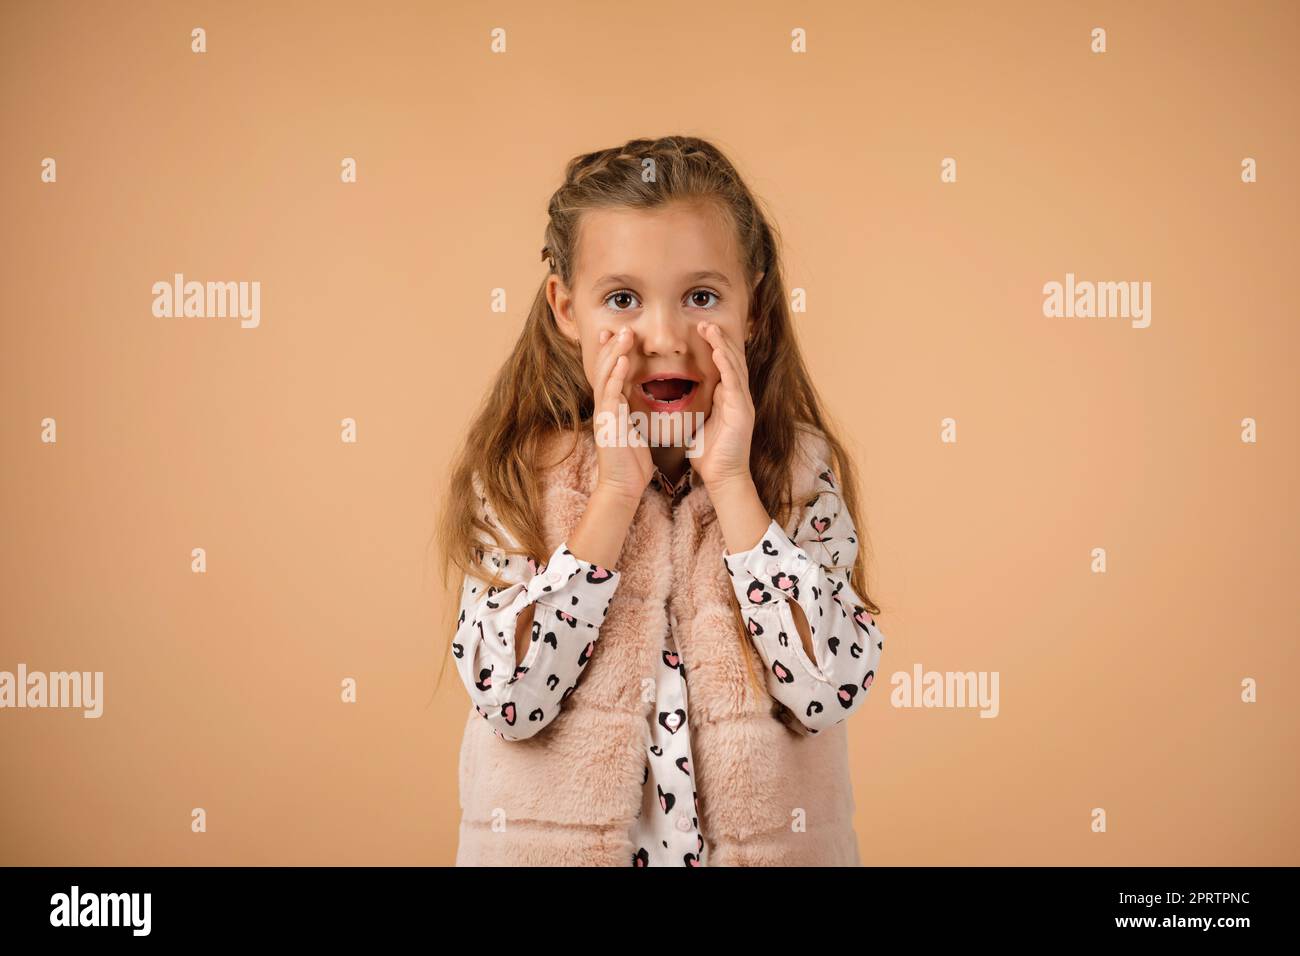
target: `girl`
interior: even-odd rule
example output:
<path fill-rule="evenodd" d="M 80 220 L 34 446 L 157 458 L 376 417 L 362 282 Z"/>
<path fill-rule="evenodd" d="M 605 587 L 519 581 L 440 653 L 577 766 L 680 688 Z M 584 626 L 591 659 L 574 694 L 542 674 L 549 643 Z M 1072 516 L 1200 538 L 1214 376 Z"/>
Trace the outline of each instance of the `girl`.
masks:
<path fill-rule="evenodd" d="M 519 338 L 456 455 L 442 524 L 443 574 L 454 564 L 464 579 L 451 654 L 472 701 L 460 752 L 460 865 L 858 865 L 844 723 L 866 700 L 884 644 L 863 584 L 863 556 L 853 518 L 856 494 L 852 463 L 828 426 L 793 335 L 774 231 L 734 167 L 713 144 L 693 137 L 664 137 L 578 156 L 552 199 L 543 256 L 550 266 Z M 611 442 L 602 426 L 631 410 L 671 422 L 687 440 L 651 446 L 639 430 Z M 689 419 L 705 422 L 692 436 Z"/>

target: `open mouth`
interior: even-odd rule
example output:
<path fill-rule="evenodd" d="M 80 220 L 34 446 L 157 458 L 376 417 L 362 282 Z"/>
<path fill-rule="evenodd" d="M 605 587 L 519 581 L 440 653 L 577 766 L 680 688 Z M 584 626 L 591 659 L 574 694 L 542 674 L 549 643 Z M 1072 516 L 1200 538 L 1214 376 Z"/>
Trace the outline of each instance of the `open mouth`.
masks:
<path fill-rule="evenodd" d="M 641 392 L 652 406 L 669 406 L 683 402 L 693 393 L 697 383 L 691 379 L 673 377 L 648 380 L 640 384 Z"/>

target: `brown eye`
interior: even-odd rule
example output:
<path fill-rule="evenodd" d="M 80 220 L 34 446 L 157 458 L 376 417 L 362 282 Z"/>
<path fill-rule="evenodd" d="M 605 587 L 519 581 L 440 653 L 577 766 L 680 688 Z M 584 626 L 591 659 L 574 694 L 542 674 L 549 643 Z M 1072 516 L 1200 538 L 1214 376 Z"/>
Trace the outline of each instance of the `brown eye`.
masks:
<path fill-rule="evenodd" d="M 720 296 L 711 290 L 705 289 L 698 289 L 691 293 L 692 302 L 700 308 L 709 309 L 716 307 L 717 301 L 710 303 L 702 303 L 698 301 L 696 297 L 703 296 L 711 296 L 716 300 L 720 300 Z"/>
<path fill-rule="evenodd" d="M 620 290 L 607 296 L 604 301 L 607 306 L 616 300 L 625 300 L 630 299 L 635 300 L 635 295 L 629 291 L 625 290 Z M 612 310 L 617 312 L 626 311 L 632 307 L 630 302 L 625 306 L 616 307 Z"/>

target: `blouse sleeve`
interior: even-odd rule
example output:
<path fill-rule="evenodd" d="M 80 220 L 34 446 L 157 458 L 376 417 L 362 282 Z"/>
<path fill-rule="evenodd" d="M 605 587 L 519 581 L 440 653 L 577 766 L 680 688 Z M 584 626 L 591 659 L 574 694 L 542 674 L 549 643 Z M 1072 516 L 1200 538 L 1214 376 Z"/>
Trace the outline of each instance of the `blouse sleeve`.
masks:
<path fill-rule="evenodd" d="M 499 573 L 510 584 L 504 589 L 487 586 L 487 582 L 470 574 L 465 576 L 452 651 L 462 680 L 477 711 L 503 740 L 514 741 L 532 737 L 550 723 L 575 688 L 593 652 L 598 635 L 620 577 L 618 572 L 579 559 L 561 542 L 544 565 L 536 567 L 531 557 L 512 556 L 486 542 L 478 552 L 481 568 Z M 515 640 L 517 621 L 521 613 L 532 616 L 531 645 L 521 663 L 517 663 Z M 517 544 L 480 495 L 481 515 L 497 529 L 509 548 Z"/>
<path fill-rule="evenodd" d="M 851 572 L 858 550 L 857 533 L 848 509 L 844 507 L 830 466 L 822 464 L 813 497 L 808 500 L 790 535 L 774 519 L 758 544 L 750 551 L 723 555 L 747 628 L 766 666 L 767 682 L 771 695 L 785 707 L 780 716 L 797 734 L 815 734 L 845 720 L 862 705 L 874 680 L 883 647 L 883 636 L 850 583 Z M 809 625 L 815 660 L 808 659 L 789 604 L 797 601 Z"/>

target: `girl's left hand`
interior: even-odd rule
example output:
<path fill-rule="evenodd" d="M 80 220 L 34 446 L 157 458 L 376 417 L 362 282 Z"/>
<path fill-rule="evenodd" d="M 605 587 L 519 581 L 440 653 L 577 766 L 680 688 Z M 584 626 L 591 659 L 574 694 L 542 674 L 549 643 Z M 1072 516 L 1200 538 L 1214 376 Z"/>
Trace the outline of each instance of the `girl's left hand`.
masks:
<path fill-rule="evenodd" d="M 744 350 L 725 337 L 718 325 L 705 321 L 697 323 L 697 330 L 713 348 L 712 357 L 721 374 L 721 380 L 713 391 L 711 412 L 703 427 L 695 437 L 702 450 L 699 455 L 689 458 L 692 470 L 703 480 L 706 486 L 715 489 L 731 481 L 750 477 L 750 452 L 755 417 Z"/>

